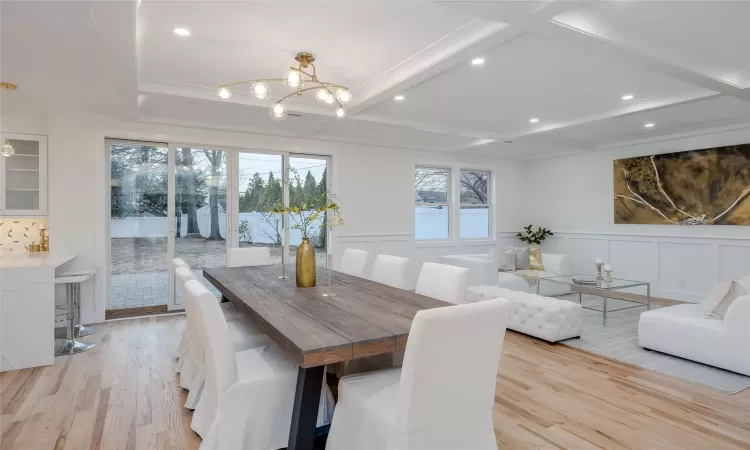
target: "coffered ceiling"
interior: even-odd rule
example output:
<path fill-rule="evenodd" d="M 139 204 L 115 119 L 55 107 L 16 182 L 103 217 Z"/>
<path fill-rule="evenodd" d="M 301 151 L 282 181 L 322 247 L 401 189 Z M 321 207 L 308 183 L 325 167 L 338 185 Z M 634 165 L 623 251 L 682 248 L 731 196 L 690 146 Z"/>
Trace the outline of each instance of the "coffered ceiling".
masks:
<path fill-rule="evenodd" d="M 20 84 L 12 100 L 16 105 L 32 102 L 50 109 L 73 108 L 92 110 L 132 119 L 352 143 L 519 158 L 591 151 L 621 143 L 728 124 L 750 123 L 750 1 L 572 1 L 566 0 L 530 1 L 172 1 L 136 0 L 132 1 L 50 1 L 2 2 L 2 79 Z M 215 95 L 219 85 L 249 78 L 278 77 L 292 64 L 295 53 L 302 51 L 314 53 L 320 78 L 349 86 L 354 96 L 345 119 L 334 118 L 333 109 L 304 96 L 287 103 L 294 115 L 283 122 L 273 122 L 266 114 L 270 101 L 258 101 L 241 88 L 226 102 Z M 280 84 L 272 86 L 272 100 L 292 91 Z M 175 36 L 174 27 L 188 28 L 190 36 Z M 484 64 L 471 64 L 474 58 L 484 58 Z"/>

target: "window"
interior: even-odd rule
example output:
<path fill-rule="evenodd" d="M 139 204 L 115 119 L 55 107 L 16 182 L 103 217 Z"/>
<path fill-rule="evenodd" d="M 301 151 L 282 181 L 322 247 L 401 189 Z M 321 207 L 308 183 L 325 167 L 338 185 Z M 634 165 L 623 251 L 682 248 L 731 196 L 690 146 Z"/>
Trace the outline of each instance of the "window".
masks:
<path fill-rule="evenodd" d="M 415 240 L 463 240 L 492 239 L 492 212 L 490 195 L 491 173 L 487 171 L 465 169 L 416 166 L 414 176 Z"/>
<path fill-rule="evenodd" d="M 459 180 L 460 202 L 460 212 L 459 227 L 461 239 L 472 239 L 489 238 L 490 234 L 490 213 L 488 191 L 490 173 L 486 172 L 466 170 L 461 170 Z"/>
<path fill-rule="evenodd" d="M 449 226 L 450 218 L 450 170 L 441 168 L 416 167 L 415 172 L 414 188 L 415 220 L 415 240 L 449 240 L 450 232 Z"/>

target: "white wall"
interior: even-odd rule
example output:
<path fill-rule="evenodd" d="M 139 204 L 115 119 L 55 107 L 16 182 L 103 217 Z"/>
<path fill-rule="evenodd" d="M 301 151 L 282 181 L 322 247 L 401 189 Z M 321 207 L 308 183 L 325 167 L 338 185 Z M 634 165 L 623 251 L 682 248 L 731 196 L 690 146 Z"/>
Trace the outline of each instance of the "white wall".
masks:
<path fill-rule="evenodd" d="M 535 205 L 529 212 L 528 221 L 552 229 L 556 235 L 544 243 L 544 250 L 571 254 L 573 271 L 580 273 L 593 273 L 593 260 L 600 256 L 611 264 L 617 277 L 651 281 L 652 295 L 693 302 L 700 302 L 717 282 L 750 274 L 750 226 L 695 226 L 614 224 L 613 181 L 613 160 L 622 158 L 745 143 L 750 142 L 750 128 L 662 140 L 572 156 L 537 160 L 529 167 L 530 204 Z"/>
<path fill-rule="evenodd" d="M 332 155 L 332 190 L 339 196 L 346 225 L 338 230 L 334 246 L 334 261 L 338 260 L 347 246 L 369 249 L 374 252 L 410 256 L 417 262 L 438 259 L 441 255 L 449 253 L 488 251 L 489 242 L 462 245 L 442 244 L 438 246 L 415 243 L 413 239 L 413 207 L 411 193 L 412 170 L 415 164 L 455 164 L 494 171 L 497 220 L 496 229 L 501 239 L 518 228 L 523 221 L 525 202 L 522 196 L 526 167 L 525 163 L 508 160 L 470 157 L 461 153 L 449 154 L 347 144 L 342 144 L 168 125 L 128 122 L 105 117 L 67 112 L 30 120 L 7 120 L 3 130 L 14 131 L 12 122 L 24 127 L 23 132 L 48 135 L 50 164 L 49 183 L 49 215 L 51 244 L 55 249 L 75 251 L 79 256 L 72 268 L 99 267 L 96 283 L 82 286 L 82 322 L 103 321 L 106 297 L 105 282 L 108 271 L 104 259 L 107 243 L 102 234 L 109 221 L 106 205 L 108 190 L 104 153 L 106 137 L 177 142 L 196 145 L 207 145 L 265 151 L 280 151 Z"/>

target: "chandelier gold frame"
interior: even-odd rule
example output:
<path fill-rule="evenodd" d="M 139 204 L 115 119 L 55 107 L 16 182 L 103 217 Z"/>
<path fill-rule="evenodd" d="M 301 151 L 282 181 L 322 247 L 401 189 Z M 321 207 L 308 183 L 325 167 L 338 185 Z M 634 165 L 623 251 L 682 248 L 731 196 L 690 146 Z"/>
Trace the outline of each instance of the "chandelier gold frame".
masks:
<path fill-rule="evenodd" d="M 348 103 L 348 101 L 342 102 L 340 98 L 340 91 L 346 91 L 346 98 L 351 99 L 351 94 L 348 87 L 340 84 L 320 80 L 317 75 L 316 68 L 314 64 L 315 58 L 311 53 L 301 52 L 296 55 L 295 59 L 298 63 L 297 67 L 289 66 L 290 71 L 294 71 L 300 74 L 299 84 L 294 91 L 274 102 L 272 106 L 272 118 L 274 116 L 273 109 L 287 99 L 296 95 L 300 96 L 307 91 L 318 90 L 324 89 L 333 100 L 332 102 L 326 101 L 325 103 L 339 106 L 336 113 L 338 117 L 344 117 L 344 103 Z M 287 82 L 286 78 L 263 78 L 240 81 L 226 84 L 219 86 L 219 96 L 224 99 L 228 99 L 231 95 L 229 88 L 242 85 L 273 82 Z M 309 67 L 312 67 L 312 73 L 309 72 Z M 278 119 L 280 119 L 284 117 L 274 117 Z M 309 86 L 310 82 L 314 85 Z M 333 90 L 338 91 L 334 94 Z"/>

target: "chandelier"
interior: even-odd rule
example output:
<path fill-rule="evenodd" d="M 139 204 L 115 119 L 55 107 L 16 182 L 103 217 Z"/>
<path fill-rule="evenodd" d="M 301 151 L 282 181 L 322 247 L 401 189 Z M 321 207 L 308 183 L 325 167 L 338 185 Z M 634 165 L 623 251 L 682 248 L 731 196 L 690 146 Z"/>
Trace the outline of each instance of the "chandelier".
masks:
<path fill-rule="evenodd" d="M 292 67 L 284 74 L 283 78 L 259 79 L 236 82 L 223 85 L 218 89 L 218 96 L 224 100 L 228 100 L 232 95 L 230 88 L 236 86 L 250 84 L 250 92 L 257 100 L 264 100 L 269 99 L 271 92 L 269 82 L 282 82 L 287 86 L 296 90 L 273 103 L 269 108 L 269 116 L 275 120 L 284 120 L 287 115 L 287 109 L 283 101 L 295 95 L 300 96 L 309 91 L 315 91 L 315 96 L 317 100 L 328 105 L 337 106 L 335 113 L 336 117 L 341 118 L 345 117 L 346 113 L 343 105 L 351 102 L 352 96 L 350 89 L 342 85 L 323 81 L 318 79 L 314 63 L 315 59 L 312 54 L 303 52 L 296 55 L 295 59 L 298 63 L 298 67 Z M 312 67 L 312 75 L 307 71 L 308 67 Z"/>

